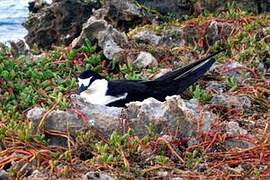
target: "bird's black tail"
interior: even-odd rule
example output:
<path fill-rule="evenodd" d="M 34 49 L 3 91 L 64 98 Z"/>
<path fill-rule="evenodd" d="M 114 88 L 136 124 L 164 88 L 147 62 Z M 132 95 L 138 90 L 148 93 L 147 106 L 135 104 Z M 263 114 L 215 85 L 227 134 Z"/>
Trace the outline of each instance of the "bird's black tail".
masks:
<path fill-rule="evenodd" d="M 168 73 L 154 80 L 154 81 L 159 82 L 174 82 L 178 84 L 179 84 L 178 89 L 178 93 L 181 93 L 187 88 L 191 85 L 193 84 L 208 71 L 215 62 L 215 59 L 213 58 L 212 57 L 221 52 L 217 52 L 217 53 L 211 55 L 207 57 L 188 65 L 171 72 Z"/>
<path fill-rule="evenodd" d="M 195 70 L 206 67 L 206 69 L 208 65 L 210 65 L 206 71 L 205 72 L 211 67 L 214 62 L 212 63 L 210 63 L 214 60 L 211 60 L 212 57 L 225 50 L 221 50 L 202 59 L 188 65 L 175 70 L 171 72 L 167 73 L 164 75 L 154 80 L 157 81 L 172 80 L 178 77 L 187 73 L 190 73 Z"/>
<path fill-rule="evenodd" d="M 206 61 L 202 62 L 204 63 L 199 64 L 188 70 L 178 76 L 174 78 L 174 81 L 177 81 L 179 84 L 179 88 L 178 92 L 180 93 L 182 92 L 191 85 L 193 84 L 207 72 L 215 62 L 215 59 L 213 58 L 211 58 Z"/>

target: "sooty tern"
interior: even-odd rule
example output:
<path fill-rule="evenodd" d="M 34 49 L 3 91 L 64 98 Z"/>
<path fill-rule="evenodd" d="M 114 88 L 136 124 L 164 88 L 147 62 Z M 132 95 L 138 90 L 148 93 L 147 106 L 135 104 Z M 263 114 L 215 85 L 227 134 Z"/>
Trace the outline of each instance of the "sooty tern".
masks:
<path fill-rule="evenodd" d="M 164 75 L 154 80 L 148 80 L 150 81 L 142 80 L 107 80 L 103 77 L 93 71 L 87 70 L 81 73 L 78 78 L 79 84 L 78 94 L 89 102 L 93 104 L 99 104 L 109 106 L 124 107 L 126 103 L 133 101 L 142 101 L 147 98 L 152 97 L 163 102 L 167 96 L 169 96 L 181 93 L 191 85 L 195 83 L 202 75 L 208 71 L 215 61 L 212 57 L 218 53 L 214 54 L 183 67 L 167 73 Z"/>

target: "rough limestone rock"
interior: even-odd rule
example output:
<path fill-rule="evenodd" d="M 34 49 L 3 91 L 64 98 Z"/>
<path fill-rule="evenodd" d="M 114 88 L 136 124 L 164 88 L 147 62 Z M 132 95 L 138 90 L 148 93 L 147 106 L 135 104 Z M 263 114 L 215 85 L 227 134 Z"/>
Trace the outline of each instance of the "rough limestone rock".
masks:
<path fill-rule="evenodd" d="M 140 52 L 138 56 L 134 62 L 133 63 L 137 66 L 142 68 L 149 67 L 154 67 L 158 65 L 158 63 L 155 57 L 151 54 L 147 52 Z"/>
<path fill-rule="evenodd" d="M 160 42 L 160 45 L 172 47 L 182 46 L 184 45 L 186 41 L 185 42 L 185 37 L 184 33 L 183 28 L 179 28 L 171 27 L 170 29 L 165 31 L 162 35 L 159 44 Z"/>
<path fill-rule="evenodd" d="M 140 43 L 149 44 L 158 45 L 160 41 L 161 37 L 152 32 L 148 31 L 142 31 L 140 32 L 133 37 L 134 38 L 136 42 Z"/>
<path fill-rule="evenodd" d="M 31 120 L 34 124 L 35 125 L 37 125 L 42 117 L 45 111 L 45 110 L 44 108 L 36 107 L 32 109 L 27 112 L 27 118 Z"/>
<path fill-rule="evenodd" d="M 251 75 L 250 72 L 243 71 L 242 69 L 247 67 L 245 65 L 238 62 L 234 60 L 232 60 L 224 64 L 216 64 L 212 67 L 213 71 L 218 73 L 221 74 L 226 75 L 226 76 L 235 78 L 235 79 L 240 85 L 243 81 L 243 80 L 248 78 L 252 76 Z"/>
<path fill-rule="evenodd" d="M 243 149 L 247 149 L 255 146 L 256 145 L 249 142 L 239 139 L 228 139 L 230 140 L 226 140 L 224 143 L 226 149 L 235 149 L 239 148 Z"/>
<path fill-rule="evenodd" d="M 183 137 L 190 137 L 195 133 L 196 125 L 193 120 L 194 116 L 189 117 L 185 115 L 189 113 L 187 109 L 184 101 L 178 96 L 170 96 L 172 97 L 167 97 L 165 102 L 161 102 L 153 98 L 149 98 L 141 102 L 132 102 L 127 105 L 127 109 L 128 119 L 130 120 L 131 126 L 134 130 L 136 134 L 142 136 L 148 133 L 147 126 L 151 125 L 152 126 L 156 127 L 157 133 L 164 134 L 167 132 L 174 132 L 178 129 L 178 136 Z"/>
<path fill-rule="evenodd" d="M 73 40 L 72 45 L 73 48 L 78 47 L 80 47 L 84 42 L 86 38 L 87 38 L 92 41 L 98 40 L 101 35 L 99 34 L 107 29 L 108 25 L 107 21 L 106 21 L 101 17 L 95 15 L 97 14 L 95 14 L 89 18 L 86 23 L 83 24 L 82 30 L 80 34 L 77 38 Z M 103 9 L 99 10 L 98 11 L 106 11 Z M 97 13 L 97 11 L 96 11 L 93 13 Z"/>
<path fill-rule="evenodd" d="M 82 25 L 91 16 L 93 7 L 95 9 L 100 7 L 99 1 L 91 1 L 69 0 L 54 0 L 50 5 L 42 7 L 37 13 L 32 13 L 24 24 L 25 28 L 29 31 L 25 38 L 27 43 L 32 47 L 35 43 L 39 47 L 45 49 L 50 49 L 52 45 L 67 45 L 71 43 L 73 39 L 79 35 L 81 31 Z"/>
<path fill-rule="evenodd" d="M 38 170 L 34 170 L 31 175 L 26 178 L 26 180 L 30 180 L 37 179 L 35 180 L 42 179 L 48 179 L 48 175 L 45 173 L 43 173 Z"/>
<path fill-rule="evenodd" d="M 213 115 L 210 112 L 206 111 L 201 112 L 199 106 L 200 106 L 198 100 L 196 99 L 193 99 L 189 100 L 185 100 L 186 106 L 188 110 L 186 111 L 193 115 L 196 119 L 200 119 L 201 120 L 200 125 L 200 131 L 205 132 L 207 132 L 211 130 L 211 126 L 214 118 L 213 119 Z"/>
<path fill-rule="evenodd" d="M 35 0 L 31 1 L 27 4 L 29 5 L 28 8 L 29 12 L 34 13 L 36 13 L 45 6 L 49 5 L 48 4 L 45 0 Z"/>
<path fill-rule="evenodd" d="M 81 129 L 84 125 L 83 121 L 79 119 L 77 115 L 72 113 L 70 113 L 67 111 L 66 111 L 57 110 L 53 111 L 47 116 L 46 121 L 44 125 L 45 130 L 46 129 L 62 131 L 64 132 L 68 130 L 71 134 L 75 135 L 76 131 Z"/>
<path fill-rule="evenodd" d="M 219 40 L 219 30 L 218 23 L 216 21 L 212 21 L 208 27 L 207 29 L 206 36 L 207 41 L 209 45 L 213 45 L 215 42 Z"/>
<path fill-rule="evenodd" d="M 29 46 L 26 44 L 24 40 L 18 40 L 14 41 L 9 41 L 7 42 L 10 46 L 12 48 L 12 52 L 14 56 L 23 55 L 29 56 L 33 55 L 31 54 Z"/>
<path fill-rule="evenodd" d="M 101 10 L 94 11 L 94 15 L 89 18 L 87 22 L 83 24 L 83 28 L 78 38 L 74 39 L 72 43 L 72 47 L 79 47 L 83 44 L 85 39 L 87 38 L 93 41 L 99 42 L 98 43 L 99 47 L 103 48 L 103 53 L 106 58 L 111 59 L 116 58 L 118 54 L 119 53 L 123 51 L 123 47 L 127 44 L 127 38 L 125 34 L 120 32 L 114 28 L 107 21 L 103 19 L 104 17 L 104 12 L 106 15 L 106 9 L 99 9 Z"/>
<path fill-rule="evenodd" d="M 8 174 L 5 170 L 0 170 L 0 180 L 10 180 L 11 179 Z"/>
<path fill-rule="evenodd" d="M 239 126 L 239 123 L 232 121 L 233 122 L 228 122 L 226 125 L 226 130 L 228 135 L 232 136 L 243 135 L 247 135 L 248 131 L 247 133 L 247 130 L 244 129 Z"/>
<path fill-rule="evenodd" d="M 147 127 L 154 127 L 159 135 L 162 135 L 168 133 L 177 133 L 177 136 L 184 138 L 189 138 L 196 134 L 197 126 L 197 120 L 199 119 L 200 113 L 198 109 L 198 104 L 184 101 L 180 96 L 171 96 L 166 98 L 166 101 L 161 102 L 153 98 L 148 98 L 141 102 L 132 102 L 127 104 L 127 108 L 109 107 L 101 105 L 96 105 L 88 103 L 84 99 L 77 95 L 72 95 L 71 98 L 73 109 L 65 111 L 56 110 L 49 113 L 45 119 L 43 126 L 46 131 L 58 131 L 65 132 L 69 131 L 71 135 L 75 136 L 77 131 L 81 129 L 87 128 L 90 126 L 96 129 L 104 135 L 109 136 L 114 131 L 121 131 L 125 128 L 129 127 L 133 129 L 135 134 L 139 136 L 146 136 L 149 132 Z M 35 108 L 28 112 L 27 117 L 33 122 L 33 126 L 35 129 L 44 115 L 43 109 Z M 201 131 L 209 131 L 211 126 L 212 118 L 207 112 L 205 112 L 201 127 Z M 66 146 L 66 139 L 58 137 L 50 137 L 50 144 Z"/>
<path fill-rule="evenodd" d="M 110 23 L 115 27 L 116 27 L 122 31 L 126 31 L 126 32 L 130 29 L 135 27 L 138 25 L 142 25 L 150 22 L 154 19 L 153 15 L 141 7 L 137 5 L 135 0 L 109 0 L 108 3 L 107 10 L 108 8 L 108 13 L 106 17 L 106 20 Z"/>
<path fill-rule="evenodd" d="M 216 105 L 223 106 L 229 108 L 235 108 L 241 111 L 245 111 L 247 109 L 251 108 L 252 104 L 252 103 L 249 97 L 245 96 L 235 96 L 219 95 L 215 95 L 217 96 L 213 96 L 213 98 L 211 100 L 211 104 Z"/>
<path fill-rule="evenodd" d="M 222 82 L 213 81 L 209 81 L 206 86 L 206 90 L 211 91 L 215 93 L 221 94 L 225 92 L 226 90 L 226 84 Z"/>
<path fill-rule="evenodd" d="M 127 38 L 125 34 L 120 32 L 114 28 L 110 25 L 108 25 L 107 29 L 101 33 L 100 39 L 98 41 L 99 46 L 103 49 L 103 53 L 107 59 L 112 59 L 118 56 L 117 55 L 117 54 L 124 50 L 120 47 L 124 47 L 124 44 L 125 46 L 127 42 Z"/>
<path fill-rule="evenodd" d="M 229 35 L 230 35 L 233 30 L 233 24 L 225 22 L 212 20 L 206 24 L 195 26 L 192 24 L 188 24 L 182 27 L 173 26 L 168 26 L 164 31 L 160 32 L 159 36 L 149 31 L 144 30 L 136 33 L 135 35 L 131 35 L 131 38 L 140 43 L 141 42 L 148 44 L 163 46 L 172 48 L 175 47 L 179 47 L 187 45 L 193 45 L 201 40 L 201 37 L 204 37 L 204 41 L 201 41 L 200 46 L 205 47 L 211 46 L 218 41 L 222 44 Z"/>
<path fill-rule="evenodd" d="M 101 105 L 92 104 L 85 101 L 84 99 L 77 95 L 72 95 L 71 98 L 71 102 L 73 107 L 79 109 L 82 113 L 86 115 L 89 121 L 89 124 L 94 127 L 101 132 L 107 135 L 111 134 L 113 131 L 117 130 L 121 126 L 120 122 L 121 116 L 122 118 L 122 113 L 124 110 L 124 108 L 113 107 L 109 107 Z"/>
<path fill-rule="evenodd" d="M 116 179 L 111 176 L 104 173 L 91 171 L 82 176 L 82 180 L 113 180 Z"/>

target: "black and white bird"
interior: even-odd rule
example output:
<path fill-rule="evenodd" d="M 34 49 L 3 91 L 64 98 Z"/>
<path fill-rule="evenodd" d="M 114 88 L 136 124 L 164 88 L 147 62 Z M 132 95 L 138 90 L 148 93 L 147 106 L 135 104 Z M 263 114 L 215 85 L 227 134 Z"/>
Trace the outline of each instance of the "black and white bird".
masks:
<path fill-rule="evenodd" d="M 212 55 L 195 62 L 183 67 L 167 73 L 164 75 L 154 80 L 108 80 L 93 71 L 87 70 L 81 73 L 78 78 L 79 89 L 78 90 L 78 94 L 89 102 L 93 104 L 99 104 L 108 106 L 123 107 L 126 105 L 124 104 L 134 101 L 142 101 L 147 98 L 152 97 L 163 102 L 167 96 L 169 96 L 181 93 L 185 90 L 191 85 L 195 83 L 202 75 L 206 73 L 215 62 L 215 58 L 211 58 L 218 53 Z"/>

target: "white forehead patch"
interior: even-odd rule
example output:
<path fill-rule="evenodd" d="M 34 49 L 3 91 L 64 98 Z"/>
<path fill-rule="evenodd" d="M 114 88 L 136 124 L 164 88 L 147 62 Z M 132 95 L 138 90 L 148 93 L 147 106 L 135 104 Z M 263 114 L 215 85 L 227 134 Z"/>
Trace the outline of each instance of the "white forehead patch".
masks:
<path fill-rule="evenodd" d="M 79 83 L 78 81 L 79 87 L 83 84 L 85 87 L 89 85 L 90 81 L 92 78 L 91 76 L 90 78 L 84 79 L 78 78 Z"/>

